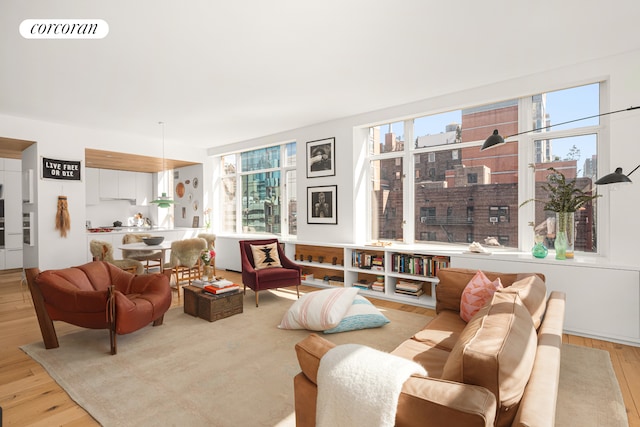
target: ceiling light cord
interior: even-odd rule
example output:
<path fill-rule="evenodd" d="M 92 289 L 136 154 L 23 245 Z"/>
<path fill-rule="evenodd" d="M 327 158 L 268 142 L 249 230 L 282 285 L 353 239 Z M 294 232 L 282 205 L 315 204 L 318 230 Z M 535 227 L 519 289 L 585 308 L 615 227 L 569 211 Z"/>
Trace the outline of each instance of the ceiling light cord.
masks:
<path fill-rule="evenodd" d="M 162 133 L 162 168 L 163 174 L 166 170 L 165 159 L 165 133 L 164 122 L 160 121 L 159 120 L 158 124 L 161 125 Z"/>
<path fill-rule="evenodd" d="M 169 187 L 168 178 L 166 172 L 165 144 L 165 123 L 161 121 L 157 122 L 162 128 L 162 174 L 165 185 L 164 185 L 167 191 L 162 193 L 160 197 L 150 202 L 157 205 L 161 208 L 168 208 L 170 205 L 176 203 L 167 195 Z"/>

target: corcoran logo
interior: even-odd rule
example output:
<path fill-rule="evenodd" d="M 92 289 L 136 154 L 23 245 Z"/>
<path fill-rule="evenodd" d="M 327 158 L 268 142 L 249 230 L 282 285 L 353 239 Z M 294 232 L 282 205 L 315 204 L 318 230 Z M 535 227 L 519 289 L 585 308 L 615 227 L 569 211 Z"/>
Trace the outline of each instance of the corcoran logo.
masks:
<path fill-rule="evenodd" d="M 102 39 L 109 33 L 109 26 L 106 21 L 99 19 L 25 19 L 20 25 L 19 30 L 22 37 L 29 39 Z"/>

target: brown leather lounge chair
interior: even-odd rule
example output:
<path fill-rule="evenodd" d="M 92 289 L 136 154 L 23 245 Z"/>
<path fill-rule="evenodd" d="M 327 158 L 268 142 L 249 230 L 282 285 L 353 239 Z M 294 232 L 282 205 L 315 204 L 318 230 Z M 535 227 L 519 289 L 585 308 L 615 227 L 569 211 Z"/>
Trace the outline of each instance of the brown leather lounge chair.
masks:
<path fill-rule="evenodd" d="M 169 286 L 169 277 L 164 274 L 134 275 L 104 261 L 95 261 L 80 266 L 56 270 L 49 270 L 42 272 L 36 268 L 26 269 L 26 276 L 46 349 L 59 347 L 53 321 L 58 320 L 82 327 L 94 329 L 108 329 L 110 333 L 111 354 L 117 354 L 116 334 L 127 334 L 138 330 L 151 323 L 155 326 L 162 324 L 164 314 L 171 306 L 171 290 Z"/>

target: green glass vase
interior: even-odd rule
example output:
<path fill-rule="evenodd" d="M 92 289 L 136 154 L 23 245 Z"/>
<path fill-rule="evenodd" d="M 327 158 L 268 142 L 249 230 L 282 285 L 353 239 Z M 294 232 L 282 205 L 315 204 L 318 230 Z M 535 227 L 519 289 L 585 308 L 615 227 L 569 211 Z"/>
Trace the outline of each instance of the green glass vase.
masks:
<path fill-rule="evenodd" d="M 563 260 L 567 259 L 567 237 L 565 231 L 557 231 L 554 246 L 556 252 L 555 259 L 559 260 Z"/>
<path fill-rule="evenodd" d="M 554 246 L 556 253 L 556 259 L 562 260 L 574 258 L 575 228 L 575 212 L 556 212 L 556 225 L 557 231 Z"/>
<path fill-rule="evenodd" d="M 532 255 L 536 258 L 544 258 L 548 255 L 548 250 L 544 245 L 542 241 L 538 242 L 537 241 L 532 249 Z"/>

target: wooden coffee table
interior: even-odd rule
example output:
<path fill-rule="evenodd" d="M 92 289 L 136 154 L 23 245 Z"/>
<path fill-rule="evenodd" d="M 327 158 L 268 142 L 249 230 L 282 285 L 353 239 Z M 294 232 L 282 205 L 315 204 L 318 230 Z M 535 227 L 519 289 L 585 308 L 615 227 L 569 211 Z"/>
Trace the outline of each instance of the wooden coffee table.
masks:
<path fill-rule="evenodd" d="M 183 287 L 184 295 L 184 312 L 193 316 L 198 317 L 211 322 L 225 318 L 243 312 L 243 293 L 240 291 L 219 295 L 211 295 L 202 291 L 202 289 L 195 286 L 190 285 Z"/>

